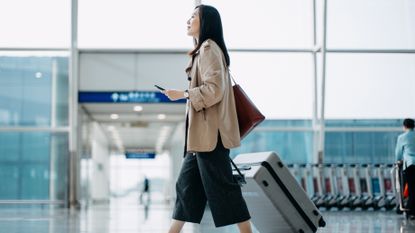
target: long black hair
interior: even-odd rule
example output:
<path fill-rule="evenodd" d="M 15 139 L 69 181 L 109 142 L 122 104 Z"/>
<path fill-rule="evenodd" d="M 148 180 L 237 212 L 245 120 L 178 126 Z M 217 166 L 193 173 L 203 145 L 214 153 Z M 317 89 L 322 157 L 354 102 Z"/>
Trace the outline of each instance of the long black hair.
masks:
<path fill-rule="evenodd" d="M 207 5 L 198 5 L 195 9 L 199 8 L 199 12 L 200 30 L 199 37 L 195 45 L 196 47 L 188 54 L 194 56 L 196 52 L 200 49 L 201 45 L 205 40 L 210 39 L 216 42 L 216 43 L 221 49 L 224 55 L 226 62 L 227 66 L 231 65 L 230 64 L 230 60 L 228 52 L 224 41 L 222 24 L 220 15 L 217 9 L 211 6 Z"/>

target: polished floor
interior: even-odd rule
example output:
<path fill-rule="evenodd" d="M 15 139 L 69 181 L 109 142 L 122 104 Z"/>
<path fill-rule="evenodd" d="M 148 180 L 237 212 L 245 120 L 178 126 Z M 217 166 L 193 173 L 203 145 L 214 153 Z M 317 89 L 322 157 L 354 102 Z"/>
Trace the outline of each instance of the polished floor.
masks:
<path fill-rule="evenodd" d="M 79 210 L 71 210 L 59 208 L 42 207 L 44 208 L 34 207 L 0 206 L 0 233 L 167 233 L 170 222 L 171 211 L 171 207 L 167 205 L 155 204 L 145 206 L 137 204 L 119 205 L 113 203 L 109 205 L 95 205 L 87 209 Z M 327 222 L 327 226 L 318 230 L 318 233 L 404 233 L 415 232 L 415 220 L 406 221 L 402 215 L 398 215 L 393 211 L 328 211 L 323 213 Z M 209 211 L 206 211 L 201 224 L 186 224 L 183 233 L 234 233 L 238 232 L 236 226 L 231 226 L 215 228 Z"/>

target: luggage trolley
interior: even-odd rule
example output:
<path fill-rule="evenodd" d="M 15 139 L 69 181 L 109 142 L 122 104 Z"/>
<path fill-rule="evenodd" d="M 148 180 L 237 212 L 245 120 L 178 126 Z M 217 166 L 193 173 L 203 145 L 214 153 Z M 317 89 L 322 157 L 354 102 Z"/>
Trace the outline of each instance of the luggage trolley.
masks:
<path fill-rule="evenodd" d="M 314 194 L 311 199 L 318 208 L 323 207 L 324 203 L 324 195 L 322 181 L 323 174 L 322 173 L 322 165 L 320 164 L 310 164 L 311 169 L 312 173 L 313 181 L 313 188 Z"/>
<path fill-rule="evenodd" d="M 384 206 L 386 210 L 391 210 L 397 206 L 396 197 L 396 195 L 393 186 L 393 178 L 391 172 L 394 166 L 393 164 L 382 164 L 380 168 L 383 179 L 383 182 L 381 186 L 381 192 L 384 197 L 385 201 L 385 202 Z"/>
<path fill-rule="evenodd" d="M 385 206 L 384 183 L 384 179 L 383 174 L 381 168 L 381 164 L 375 164 L 369 167 L 372 168 L 369 170 L 370 176 L 371 189 L 369 190 L 372 201 L 372 207 L 376 210 L 383 208 Z"/>
<path fill-rule="evenodd" d="M 339 165 L 336 165 L 335 174 L 337 192 L 337 196 L 336 200 L 337 204 L 337 208 L 340 210 L 344 208 L 350 206 L 348 205 L 350 197 L 350 192 L 348 182 L 347 169 L 346 171 L 345 165 L 341 164 L 337 164 Z"/>
<path fill-rule="evenodd" d="M 299 184 L 301 183 L 301 178 L 299 166 L 298 164 L 287 164 L 287 166 L 291 173 Z"/>
<path fill-rule="evenodd" d="M 323 206 L 329 211 L 332 207 L 336 207 L 336 193 L 334 180 L 333 176 L 334 176 L 333 164 L 324 164 L 322 168 L 323 170 L 324 190 Z"/>
<path fill-rule="evenodd" d="M 344 205 L 352 210 L 356 208 L 356 207 L 355 203 L 358 202 L 358 194 L 356 193 L 357 187 L 356 189 L 355 175 L 356 165 L 354 164 L 348 164 L 344 166 L 344 175 L 346 182 L 344 190 L 346 192 L 343 194 L 347 195 L 346 201 L 345 199 L 343 205 Z"/>
<path fill-rule="evenodd" d="M 366 164 L 361 164 L 360 168 L 359 177 L 360 189 L 361 194 L 360 199 L 362 200 L 362 204 L 360 207 L 364 210 L 369 209 L 367 208 L 373 207 L 372 195 L 371 194 L 373 193 L 372 189 L 370 173 L 370 165 Z"/>
<path fill-rule="evenodd" d="M 311 197 L 313 192 L 312 187 L 310 184 L 310 177 L 311 173 L 309 168 L 308 168 L 307 164 L 299 164 L 299 171 L 301 179 L 301 185 L 306 193 Z"/>
<path fill-rule="evenodd" d="M 350 209 L 353 209 L 358 208 L 363 206 L 362 194 L 361 189 L 361 182 L 359 173 L 360 166 L 357 164 L 350 164 L 350 167 L 349 167 L 352 179 L 349 179 L 349 185 L 351 193 L 354 193 L 355 198 L 353 198 L 353 199 L 349 204 Z"/>

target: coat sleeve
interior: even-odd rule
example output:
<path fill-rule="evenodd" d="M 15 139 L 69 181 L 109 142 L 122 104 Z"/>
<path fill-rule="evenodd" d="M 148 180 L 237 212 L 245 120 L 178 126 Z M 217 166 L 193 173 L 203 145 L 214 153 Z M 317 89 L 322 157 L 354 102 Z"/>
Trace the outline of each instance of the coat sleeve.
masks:
<path fill-rule="evenodd" d="M 197 112 L 205 108 L 209 108 L 222 100 L 225 88 L 225 79 L 224 75 L 225 69 L 221 54 L 221 50 L 213 48 L 211 44 L 207 41 L 201 46 L 200 53 L 200 60 L 199 67 L 202 83 L 200 86 L 194 88 L 188 89 L 191 105 Z"/>

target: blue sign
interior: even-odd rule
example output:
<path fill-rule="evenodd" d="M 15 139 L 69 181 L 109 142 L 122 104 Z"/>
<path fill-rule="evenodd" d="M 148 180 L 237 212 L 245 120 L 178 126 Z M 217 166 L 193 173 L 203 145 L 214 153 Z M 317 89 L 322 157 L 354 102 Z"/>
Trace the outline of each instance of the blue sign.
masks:
<path fill-rule="evenodd" d="M 136 152 L 126 152 L 125 155 L 127 159 L 154 159 L 156 155 L 155 153 Z"/>
<path fill-rule="evenodd" d="M 186 99 L 181 99 L 177 101 L 171 101 L 162 93 L 158 91 L 129 91 L 107 92 L 82 92 L 82 91 L 78 93 L 78 102 L 81 103 L 186 103 Z"/>

